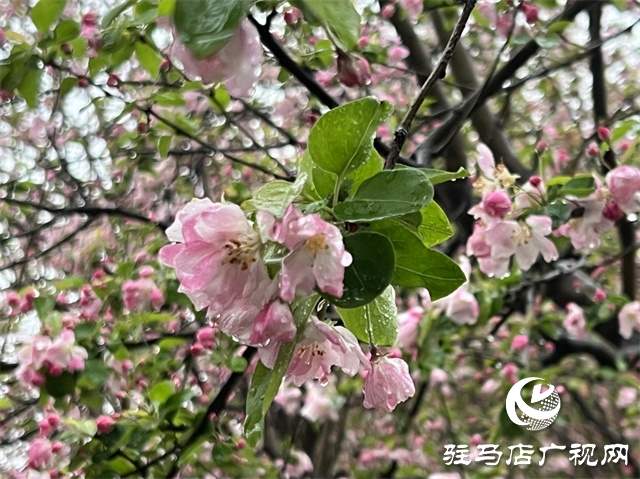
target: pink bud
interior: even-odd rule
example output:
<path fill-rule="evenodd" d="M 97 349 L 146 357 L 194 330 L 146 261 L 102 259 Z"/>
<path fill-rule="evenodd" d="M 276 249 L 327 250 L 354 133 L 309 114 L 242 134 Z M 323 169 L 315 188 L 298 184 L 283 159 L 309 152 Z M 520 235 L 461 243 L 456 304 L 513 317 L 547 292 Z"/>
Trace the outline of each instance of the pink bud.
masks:
<path fill-rule="evenodd" d="M 630 147 L 632 143 L 628 140 L 622 140 L 619 146 L 622 153 L 625 153 Z"/>
<path fill-rule="evenodd" d="M 111 74 L 113 75 L 110 75 L 107 81 L 107 85 L 113 87 L 117 87 L 119 83 L 119 78 L 117 75 Z"/>
<path fill-rule="evenodd" d="M 38 422 L 39 431 L 40 436 L 48 436 L 52 433 L 54 428 L 52 426 L 47 420 L 48 419 L 44 419 Z"/>
<path fill-rule="evenodd" d="M 528 23 L 532 24 L 537 22 L 538 20 L 538 9 L 534 6 L 526 3 L 522 3 L 521 8 L 522 11 L 525 15 L 527 23 Z"/>
<path fill-rule="evenodd" d="M 139 276 L 142 278 L 150 277 L 154 272 L 154 268 L 150 266 L 144 266 L 140 268 L 139 272 Z"/>
<path fill-rule="evenodd" d="M 209 349 L 213 348 L 215 344 L 215 330 L 210 327 L 206 327 L 199 330 L 196 335 L 197 340 L 205 347 Z"/>
<path fill-rule="evenodd" d="M 85 88 L 89 86 L 89 80 L 85 77 L 80 77 L 78 80 L 78 86 L 81 88 Z"/>
<path fill-rule="evenodd" d="M 511 201 L 504 191 L 494 191 L 484 195 L 482 202 L 482 207 L 487 214 L 493 217 L 502 217 L 511 210 Z"/>
<path fill-rule="evenodd" d="M 600 140 L 607 142 L 611 139 L 611 132 L 607 127 L 601 126 L 597 128 L 597 135 Z"/>
<path fill-rule="evenodd" d="M 104 434 L 110 432 L 113 428 L 115 422 L 113 418 L 109 416 L 102 415 L 97 418 L 96 423 L 98 434 Z"/>
<path fill-rule="evenodd" d="M 48 423 L 53 427 L 57 427 L 60 423 L 61 422 L 60 417 L 56 414 L 50 414 L 47 418 Z"/>
<path fill-rule="evenodd" d="M 85 14 L 82 19 L 82 24 L 86 26 L 93 27 L 97 27 L 97 17 L 95 13 L 91 12 Z"/>
<path fill-rule="evenodd" d="M 204 349 L 203 345 L 201 343 L 195 342 L 197 343 L 192 344 L 190 348 L 190 351 L 191 355 L 195 357 L 199 356 L 203 353 Z"/>
<path fill-rule="evenodd" d="M 611 201 L 606 204 L 604 208 L 602 213 L 603 217 L 611 221 L 616 222 L 624 217 L 625 215 L 624 213 L 615 202 Z"/>
<path fill-rule="evenodd" d="M 394 15 L 395 11 L 395 6 L 391 4 L 387 4 L 381 11 L 381 16 L 385 19 L 389 19 Z"/>
<path fill-rule="evenodd" d="M 237 442 L 237 448 L 240 449 L 244 449 L 246 446 L 246 441 L 243 439 L 239 439 Z"/>
<path fill-rule="evenodd" d="M 365 58 L 361 56 L 338 51 L 338 59 L 337 63 L 338 79 L 344 86 L 351 87 L 362 87 L 368 84 L 371 79 L 371 70 L 369 64 Z"/>
<path fill-rule="evenodd" d="M 20 305 L 21 301 L 21 299 L 19 295 L 13 291 L 7 293 L 7 303 L 13 308 L 14 308 Z"/>
<path fill-rule="evenodd" d="M 533 175 L 535 176 L 530 177 L 529 181 L 532 186 L 537 188 L 538 187 L 539 187 L 542 182 L 542 180 L 539 176 Z"/>
<path fill-rule="evenodd" d="M 60 365 L 56 364 L 52 364 L 49 368 L 49 374 L 52 376 L 57 377 L 61 375 L 63 371 L 62 367 Z"/>
<path fill-rule="evenodd" d="M 292 9 L 284 13 L 284 18 L 285 22 L 288 26 L 292 26 L 297 23 L 300 18 L 302 18 L 302 11 L 297 8 L 293 7 Z"/>
<path fill-rule="evenodd" d="M 516 335 L 513 339 L 511 345 L 511 349 L 512 349 L 516 351 L 520 351 L 526 348 L 529 342 L 528 336 L 524 335 Z"/>
<path fill-rule="evenodd" d="M 591 143 L 588 147 L 586 152 L 588 156 L 593 157 L 595 157 L 599 155 L 600 150 L 597 144 L 593 143 Z"/>
<path fill-rule="evenodd" d="M 148 127 L 147 123 L 143 122 L 139 122 L 137 126 L 137 129 L 140 134 L 144 134 L 147 133 L 148 129 Z"/>
<path fill-rule="evenodd" d="M 548 143 L 546 141 L 542 140 L 541 140 L 537 143 L 536 147 L 536 151 L 539 153 L 540 153 L 544 152 L 548 147 Z"/>
<path fill-rule="evenodd" d="M 55 453 L 59 452 L 60 451 L 64 448 L 64 444 L 62 442 L 58 441 L 57 441 L 52 444 L 52 452 Z"/>
<path fill-rule="evenodd" d="M 595 291 L 594 296 L 594 301 L 598 303 L 604 301 L 607 297 L 607 295 L 605 291 L 599 288 Z"/>
<path fill-rule="evenodd" d="M 11 101 L 14 97 L 14 94 L 11 92 L 7 90 L 0 90 L 0 101 L 4 103 L 5 102 Z"/>
<path fill-rule="evenodd" d="M 370 45 L 370 39 L 367 35 L 360 37 L 357 44 L 358 48 L 363 49 Z"/>

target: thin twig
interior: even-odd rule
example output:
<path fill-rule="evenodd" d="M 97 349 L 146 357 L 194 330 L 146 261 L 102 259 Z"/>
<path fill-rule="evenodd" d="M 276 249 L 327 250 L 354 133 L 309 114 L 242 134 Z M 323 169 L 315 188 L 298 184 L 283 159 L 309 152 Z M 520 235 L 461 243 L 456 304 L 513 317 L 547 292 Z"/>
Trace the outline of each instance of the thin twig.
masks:
<path fill-rule="evenodd" d="M 408 136 L 408 132 L 414 119 L 430 91 L 439 79 L 444 78 L 447 66 L 452 56 L 465 28 L 471 13 L 476 3 L 476 0 L 466 0 L 463 10 L 444 51 L 439 61 L 423 85 L 418 95 L 405 115 L 398 129 L 396 130 L 390 152 L 385 162 L 385 169 L 393 169 L 395 166 L 403 146 Z"/>

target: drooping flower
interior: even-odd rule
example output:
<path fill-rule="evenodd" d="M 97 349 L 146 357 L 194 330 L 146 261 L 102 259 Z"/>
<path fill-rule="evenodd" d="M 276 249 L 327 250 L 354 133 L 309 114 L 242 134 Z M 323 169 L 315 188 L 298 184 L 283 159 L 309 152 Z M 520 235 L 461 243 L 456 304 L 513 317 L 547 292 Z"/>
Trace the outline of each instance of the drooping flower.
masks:
<path fill-rule="evenodd" d="M 620 311 L 618 315 L 619 323 L 619 335 L 626 339 L 631 339 L 634 329 L 640 333 L 640 301 L 634 301 L 625 305 Z"/>
<path fill-rule="evenodd" d="M 398 315 L 399 329 L 395 345 L 400 348 L 409 349 L 414 348 L 416 344 L 419 323 L 420 323 L 424 314 L 424 309 L 418 305 L 405 312 Z"/>
<path fill-rule="evenodd" d="M 342 297 L 343 291 L 344 268 L 351 264 L 352 257 L 345 249 L 340 231 L 336 226 L 323 220 L 316 213 L 304 216 L 296 206 L 290 205 L 284 215 L 281 223 L 269 223 L 269 235 L 271 239 L 285 245 L 291 252 L 284 258 L 280 275 L 280 297 L 285 301 L 290 302 L 294 300 L 296 293 L 310 294 L 316 284 L 323 291 L 337 297 Z"/>
<path fill-rule="evenodd" d="M 269 341 L 286 342 L 292 341 L 296 334 L 296 328 L 292 314 L 289 305 L 277 300 L 275 300 L 265 306 L 256 317 L 254 327 L 250 339 L 250 343 L 254 345 L 260 345 L 265 344 Z"/>
<path fill-rule="evenodd" d="M 415 394 L 415 386 L 409 372 L 408 366 L 406 362 L 400 358 L 392 358 L 388 356 L 375 356 L 370 363 L 371 367 L 364 381 L 364 394 L 365 398 L 364 403 L 364 408 L 382 408 L 390 412 L 393 411 L 398 404 L 405 401 Z"/>
<path fill-rule="evenodd" d="M 367 364 L 366 358 L 362 352 L 355 336 L 350 331 L 343 327 L 330 325 L 319 320 L 315 316 L 311 316 L 309 322 L 306 326 L 301 341 L 297 344 L 294 355 L 287 372 L 293 383 L 299 386 L 309 379 L 318 379 L 322 385 L 328 382 L 332 366 L 339 366 L 348 376 L 354 376 L 359 370 L 361 366 Z M 275 364 L 280 344 L 272 341 L 267 347 L 260 349 L 260 356 L 263 363 L 268 367 L 272 368 Z"/>
<path fill-rule="evenodd" d="M 256 31 L 248 21 L 243 21 L 224 47 L 209 57 L 202 59 L 196 57 L 181 40 L 177 32 L 173 31 L 174 41 L 169 53 L 170 57 L 180 63 L 186 75 L 193 79 L 200 78 L 204 84 L 210 84 L 216 82 L 223 82 L 231 95 L 242 97 L 246 95 L 256 82 L 258 77 L 257 70 L 262 61 L 263 55 Z"/>

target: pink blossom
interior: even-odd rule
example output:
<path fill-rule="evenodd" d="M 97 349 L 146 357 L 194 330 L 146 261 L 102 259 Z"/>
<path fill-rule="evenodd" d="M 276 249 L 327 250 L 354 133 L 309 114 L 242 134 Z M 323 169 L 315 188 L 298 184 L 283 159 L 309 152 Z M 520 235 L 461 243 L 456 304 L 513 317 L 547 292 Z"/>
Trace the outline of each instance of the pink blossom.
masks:
<path fill-rule="evenodd" d="M 499 386 L 499 382 L 494 379 L 488 379 L 483 385 L 481 389 L 481 392 L 486 395 L 490 395 L 497 390 Z"/>
<path fill-rule="evenodd" d="M 600 154 L 600 150 L 599 146 L 595 143 L 592 143 L 587 147 L 586 154 L 591 157 L 596 157 Z"/>
<path fill-rule="evenodd" d="M 398 315 L 399 326 L 399 330 L 395 345 L 405 349 L 414 348 L 416 344 L 419 323 L 420 323 L 424 314 L 423 308 L 416 306 L 409 310 Z"/>
<path fill-rule="evenodd" d="M 102 415 L 97 418 L 96 423 L 98 434 L 104 434 L 109 432 L 113 429 L 115 422 L 113 418 L 105 415 Z"/>
<path fill-rule="evenodd" d="M 46 418 L 38 422 L 39 432 L 40 436 L 48 436 L 52 433 L 54 429 L 47 419 Z"/>
<path fill-rule="evenodd" d="M 515 350 L 516 351 L 521 351 L 525 349 L 528 345 L 529 344 L 529 340 L 528 336 L 524 335 L 516 335 L 513 339 L 511 345 L 511 349 Z"/>
<path fill-rule="evenodd" d="M 278 300 L 275 300 L 265 306 L 256 317 L 254 327 L 250 339 L 250 343 L 254 345 L 263 345 L 271 341 L 284 342 L 288 342 L 293 340 L 296 334 L 296 328 L 292 314 L 289 305 L 285 304 Z"/>
<path fill-rule="evenodd" d="M 475 296 L 467 290 L 466 286 L 463 285 L 450 295 L 435 302 L 434 305 L 445 307 L 445 315 L 457 324 L 462 325 L 467 324 L 471 325 L 476 323 L 479 313 L 479 307 Z"/>
<path fill-rule="evenodd" d="M 223 82 L 232 95 L 241 97 L 246 96 L 258 78 L 257 70 L 262 61 L 263 53 L 255 30 L 248 21 L 244 21 L 222 49 L 205 59 L 198 59 L 181 40 L 178 34 L 174 31 L 174 41 L 169 54 L 173 60 L 180 63 L 186 75 L 194 79 L 199 78 L 206 84 L 217 82 Z"/>
<path fill-rule="evenodd" d="M 505 365 L 502 370 L 502 373 L 507 381 L 513 384 L 518 381 L 517 380 L 518 367 L 513 363 L 510 362 L 506 364 Z"/>
<path fill-rule="evenodd" d="M 237 205 L 214 203 L 207 199 L 188 203 L 177 215 L 175 221 L 166 231 L 168 239 L 177 243 L 165 246 L 160 251 L 160 261 L 169 266 L 175 268 L 180 284 L 179 290 L 189 296 L 198 310 L 208 308 L 209 315 L 217 318 L 217 324 L 222 331 L 240 341 L 247 342 L 251 334 L 254 319 L 274 292 L 264 263 L 260 256 L 260 237 Z"/>
<path fill-rule="evenodd" d="M 371 79 L 371 70 L 368 61 L 360 55 L 348 53 L 338 50 L 337 69 L 337 75 L 338 79 L 344 86 L 351 87 L 363 87 L 370 83 Z"/>
<path fill-rule="evenodd" d="M 616 407 L 623 409 L 630 406 L 636 402 L 637 394 L 637 390 L 632 387 L 623 387 L 619 390 L 618 397 L 616 403 Z"/>
<path fill-rule="evenodd" d="M 623 306 L 618 315 L 619 325 L 619 333 L 623 338 L 628 339 L 632 338 L 633 330 L 640 331 L 640 301 L 628 302 L 625 306 Z"/>
<path fill-rule="evenodd" d="M 511 202 L 508 196 L 502 191 L 493 191 L 484 196 L 482 202 L 482 206 L 484 210 L 489 216 L 496 217 L 502 217 L 511 210 Z"/>
<path fill-rule="evenodd" d="M 385 19 L 389 19 L 394 15 L 395 11 L 395 5 L 391 4 L 387 4 L 382 8 L 381 12 L 381 16 Z"/>
<path fill-rule="evenodd" d="M 215 330 L 210 327 L 204 327 L 199 330 L 196 335 L 197 341 L 202 344 L 202 346 L 208 349 L 212 349 L 215 344 Z"/>
<path fill-rule="evenodd" d="M 640 211 L 640 169 L 633 166 L 619 166 L 609 172 L 606 176 L 606 182 L 612 197 L 621 210 L 628 214 Z"/>
<path fill-rule="evenodd" d="M 290 251 L 283 261 L 280 277 L 280 295 L 283 300 L 289 302 L 293 301 L 297 292 L 310 295 L 316 283 L 321 290 L 336 297 L 341 297 L 343 293 L 344 268 L 351 264 L 352 256 L 345 250 L 340 231 L 336 226 L 323 220 L 316 214 L 304 216 L 296 206 L 290 205 L 283 217 L 282 223 L 277 223 L 272 226 L 271 238 L 285 245 Z"/>
<path fill-rule="evenodd" d="M 551 234 L 552 222 L 549 217 L 537 215 L 531 215 L 523 223 L 510 220 L 500 222 L 488 229 L 485 233 L 485 237 L 491 248 L 491 257 L 495 260 L 506 260 L 514 254 L 521 269 L 526 271 L 533 265 L 540 253 L 547 263 L 558 259 L 558 252 L 554 244 L 544 236 Z"/>
<path fill-rule="evenodd" d="M 53 342 L 47 351 L 45 360 L 48 365 L 50 370 L 56 366 L 62 370 L 67 369 L 72 372 L 84 369 L 84 361 L 88 356 L 87 351 L 82 347 L 75 345 L 75 337 L 73 331 L 69 330 L 64 330 Z"/>
<path fill-rule="evenodd" d="M 124 283 L 122 287 L 123 293 L 123 301 L 127 309 L 131 312 L 142 312 L 148 310 L 150 306 L 155 310 L 159 310 L 164 303 L 164 298 L 162 293 L 157 287 L 155 283 L 146 277 L 136 280 L 129 280 Z"/>
<path fill-rule="evenodd" d="M 407 11 L 408 14 L 411 19 L 415 19 L 417 17 L 422 13 L 423 9 L 423 0 L 401 0 L 401 3 Z"/>
<path fill-rule="evenodd" d="M 82 17 L 82 23 L 81 36 L 87 39 L 93 39 L 99 31 L 97 17 L 94 12 L 89 12 Z"/>
<path fill-rule="evenodd" d="M 80 296 L 81 316 L 86 319 L 92 321 L 96 321 L 98 318 L 102 308 L 103 303 L 88 284 L 82 287 Z"/>
<path fill-rule="evenodd" d="M 398 404 L 405 401 L 415 394 L 415 386 L 409 372 L 408 366 L 406 362 L 399 358 L 390 358 L 387 356 L 378 356 L 371 361 L 371 368 L 367 376 L 364 381 L 364 394 L 365 398 L 364 403 L 364 408 L 383 408 L 389 412 L 393 411 Z"/>
<path fill-rule="evenodd" d="M 598 303 L 602 302 L 603 301 L 607 298 L 607 293 L 603 290 L 599 288 L 595 290 L 594 297 L 594 301 Z"/>
<path fill-rule="evenodd" d="M 315 316 L 311 316 L 310 321 L 306 326 L 301 340 L 296 347 L 293 358 L 288 369 L 287 374 L 295 385 L 299 386 L 309 379 L 319 379 L 321 384 L 327 384 L 332 365 L 340 367 L 347 375 L 354 376 L 359 370 L 361 365 L 367 364 L 366 358 L 362 352 L 355 336 L 348 329 L 338 326 L 333 326 L 318 320 Z M 262 362 L 268 367 L 274 367 L 279 347 L 278 343 L 274 342 L 259 350 Z"/>
<path fill-rule="evenodd" d="M 578 338 L 582 338 L 586 335 L 585 330 L 586 321 L 583 310 L 576 303 L 568 303 L 567 306 L 568 313 L 563 322 L 563 326 L 571 336 Z"/>
<path fill-rule="evenodd" d="M 337 421 L 339 418 L 338 411 L 343 399 L 338 396 L 337 392 L 332 385 L 323 386 L 316 382 L 307 382 L 306 385 L 307 390 L 303 407 L 300 411 L 300 415 L 313 422 Z"/>
<path fill-rule="evenodd" d="M 435 386 L 436 385 L 445 383 L 448 379 L 448 377 L 447 373 L 443 370 L 439 368 L 433 368 L 430 374 L 429 381 L 430 384 Z"/>
<path fill-rule="evenodd" d="M 406 47 L 399 45 L 395 45 L 390 48 L 388 52 L 389 60 L 395 63 L 399 62 L 409 56 L 409 51 Z"/>
<path fill-rule="evenodd" d="M 296 7 L 292 7 L 291 9 L 284 13 L 284 17 L 285 23 L 289 26 L 295 25 L 303 16 L 302 11 Z"/>
<path fill-rule="evenodd" d="M 536 23 L 538 20 L 538 9 L 534 6 L 523 2 L 521 5 L 521 9 L 524 14 L 525 14 L 526 20 L 529 23 Z"/>
<path fill-rule="evenodd" d="M 52 458 L 52 447 L 50 442 L 46 439 L 36 438 L 30 443 L 28 457 L 28 467 L 35 469 L 39 469 L 46 465 L 46 463 Z"/>

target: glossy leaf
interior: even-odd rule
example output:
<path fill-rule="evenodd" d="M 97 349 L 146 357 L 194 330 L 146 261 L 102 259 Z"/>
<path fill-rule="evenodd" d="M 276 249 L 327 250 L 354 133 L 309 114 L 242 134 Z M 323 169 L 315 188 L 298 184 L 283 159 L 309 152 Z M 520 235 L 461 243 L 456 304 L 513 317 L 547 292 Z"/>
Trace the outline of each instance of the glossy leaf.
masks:
<path fill-rule="evenodd" d="M 592 175 L 584 176 L 573 178 L 566 182 L 563 186 L 560 191 L 562 194 L 567 195 L 577 196 L 581 197 L 590 195 L 595 189 L 596 186 L 595 181 Z"/>
<path fill-rule="evenodd" d="M 457 264 L 447 256 L 439 252 L 427 248 L 417 235 L 392 220 L 382 220 L 371 225 L 370 229 L 385 235 L 391 242 L 395 251 L 396 263 L 392 284 L 404 287 L 424 287 L 428 289 L 432 300 L 436 300 L 450 294 L 466 281 L 466 277 Z"/>
<path fill-rule="evenodd" d="M 318 20 L 325 28 L 329 30 L 340 43 L 343 49 L 350 50 L 355 48 L 360 34 L 360 16 L 354 7 L 350 0 L 302 0 L 301 2 L 297 2 L 309 21 L 310 16 Z"/>
<path fill-rule="evenodd" d="M 448 181 L 453 181 L 459 179 L 463 179 L 469 177 L 469 173 L 463 168 L 461 167 L 455 172 L 450 172 L 442 170 L 432 169 L 421 169 L 427 176 L 430 180 L 433 185 L 436 185 Z"/>
<path fill-rule="evenodd" d="M 165 404 L 169 398 L 175 394 L 175 384 L 171 380 L 167 380 L 158 383 L 153 386 L 149 393 L 149 398 L 157 411 L 162 406 Z"/>
<path fill-rule="evenodd" d="M 395 301 L 395 292 L 392 286 L 388 286 L 385 291 L 371 302 L 358 308 L 349 309 L 337 308 L 340 315 L 346 327 L 361 341 L 379 346 L 392 346 L 395 342 L 397 337 L 399 325 L 397 315 L 397 309 Z"/>
<path fill-rule="evenodd" d="M 451 226 L 445 213 L 437 203 L 432 201 L 420 210 L 421 219 L 421 223 L 418 227 L 418 231 L 422 238 L 424 244 L 428 247 L 438 244 L 450 238 L 453 234 Z"/>
<path fill-rule="evenodd" d="M 180 38 L 196 57 L 205 58 L 215 53 L 223 47 L 234 33 L 241 21 L 246 15 L 253 2 L 252 0 L 190 0 L 176 2 L 173 14 L 174 23 Z"/>
<path fill-rule="evenodd" d="M 350 194 L 353 195 L 364 181 L 374 176 L 383 170 L 384 165 L 384 161 L 375 149 L 373 149 L 369 158 L 366 162 L 347 175 L 347 181 L 351 179 L 350 190 Z"/>
<path fill-rule="evenodd" d="M 300 162 L 299 172 L 307 174 L 308 178 L 303 190 L 305 194 L 315 199 L 319 200 L 327 198 L 332 194 L 333 194 L 337 178 L 335 174 L 327 172 L 319 167 L 312 161 L 307 150 Z"/>
<path fill-rule="evenodd" d="M 343 178 L 369 159 L 373 146 L 373 137 L 377 129 L 389 115 L 392 109 L 391 105 L 385 102 L 380 102 L 374 98 L 369 97 L 348 103 L 328 112 L 319 119 L 311 130 L 308 142 L 308 151 L 313 162 L 322 169 Z"/>
<path fill-rule="evenodd" d="M 281 218 L 287 208 L 296 198 L 302 191 L 308 178 L 307 173 L 301 173 L 294 183 L 280 180 L 275 180 L 266 184 L 256 191 L 252 199 L 252 203 L 257 209 L 267 211 L 277 217 Z"/>
<path fill-rule="evenodd" d="M 337 205 L 333 210 L 337 218 L 347 221 L 370 221 L 398 216 L 417 211 L 432 200 L 434 191 L 431 184 L 426 175 L 417 169 L 399 169 L 382 171 L 362 183 L 353 197 Z"/>
<path fill-rule="evenodd" d="M 367 231 L 362 231 L 344 237 L 345 248 L 353 257 L 352 264 L 345 269 L 343 294 L 341 298 L 336 298 L 325 293 L 321 294 L 335 305 L 344 308 L 355 308 L 367 304 L 379 296 L 389 285 L 395 268 L 395 261 L 393 247 L 389 239 L 378 233 Z"/>
<path fill-rule="evenodd" d="M 151 75 L 154 78 L 158 77 L 160 65 L 162 61 L 161 57 L 158 55 L 154 49 L 144 43 L 140 42 L 136 42 L 135 47 L 136 55 L 140 63 Z"/>
<path fill-rule="evenodd" d="M 40 0 L 33 8 L 31 11 L 31 18 L 34 24 L 38 29 L 40 31 L 45 33 L 49 31 L 50 27 L 56 22 L 64 10 L 67 0 Z"/>

